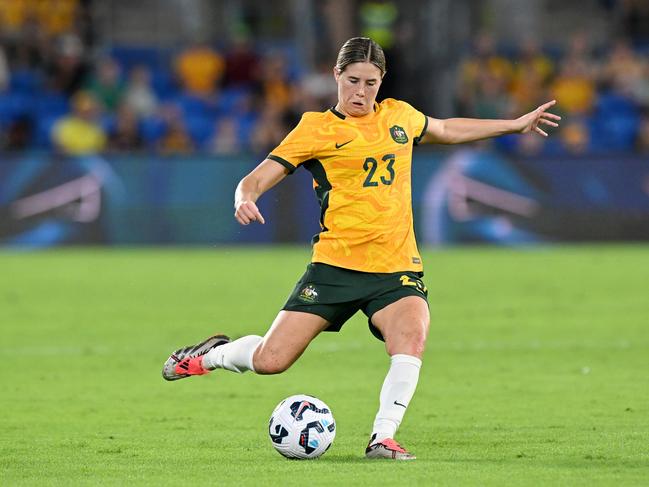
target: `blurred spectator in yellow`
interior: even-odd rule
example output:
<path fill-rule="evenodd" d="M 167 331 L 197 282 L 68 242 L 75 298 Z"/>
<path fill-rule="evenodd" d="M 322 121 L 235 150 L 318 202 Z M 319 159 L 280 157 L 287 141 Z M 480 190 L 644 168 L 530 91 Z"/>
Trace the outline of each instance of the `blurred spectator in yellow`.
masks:
<path fill-rule="evenodd" d="M 116 115 L 114 130 L 110 134 L 108 145 L 109 145 L 109 150 L 117 152 L 129 152 L 141 150 L 143 147 L 143 139 L 140 132 L 138 120 L 136 113 L 128 105 L 123 103 L 119 108 Z"/>
<path fill-rule="evenodd" d="M 520 111 L 527 112 L 539 105 L 542 99 L 545 95 L 544 91 L 554 70 L 553 62 L 542 52 L 539 43 L 534 39 L 529 37 L 522 42 L 520 51 L 517 58 L 514 63 L 513 78 L 511 88 L 511 94 L 516 105 L 515 111 Z"/>
<path fill-rule="evenodd" d="M 30 14 L 29 9 L 29 0 L 0 0 L 0 23 L 4 28 L 8 35 L 13 36 L 18 34 L 21 30 L 24 23 Z"/>
<path fill-rule="evenodd" d="M 158 99 L 151 85 L 151 77 L 150 72 L 146 66 L 140 65 L 133 68 L 130 73 L 127 85 L 125 89 L 124 98 L 124 103 L 130 107 L 138 117 L 146 117 L 152 115 L 158 107 Z"/>
<path fill-rule="evenodd" d="M 551 96 L 557 100 L 557 106 L 567 113 L 572 114 L 583 114 L 588 112 L 592 109 L 595 98 L 595 80 L 582 70 L 584 67 L 567 59 L 563 61 L 559 74 L 551 86 Z M 565 125 L 560 132 L 565 132 L 567 128 Z"/>
<path fill-rule="evenodd" d="M 188 133 L 181 114 L 177 108 L 171 105 L 167 105 L 161 109 L 161 114 L 166 124 L 166 129 L 164 134 L 158 143 L 158 150 L 161 155 L 184 155 L 192 153 L 195 149 L 194 143 Z"/>
<path fill-rule="evenodd" d="M 570 114 L 581 114 L 589 112 L 592 108 L 596 97 L 596 83 L 598 75 L 598 66 L 593 56 L 592 49 L 588 35 L 582 31 L 578 31 L 571 36 L 567 50 L 560 64 L 559 71 L 550 86 L 550 96 L 557 99 L 559 109 Z"/>
<path fill-rule="evenodd" d="M 489 33 L 483 32 L 476 37 L 474 44 L 474 52 L 460 66 L 459 108 L 462 115 L 475 116 L 474 104 L 481 84 L 481 77 L 487 76 L 498 81 L 501 86 L 508 90 L 512 81 L 513 71 L 511 63 L 505 58 L 496 53 L 494 38 Z"/>
<path fill-rule="evenodd" d="M 246 33 L 240 32 L 235 35 L 231 45 L 225 57 L 225 69 L 224 86 L 236 86 L 251 87 L 259 81 L 260 67 L 260 60 L 253 48 L 252 41 Z"/>
<path fill-rule="evenodd" d="M 236 119 L 232 117 L 224 117 L 216 120 L 214 133 L 208 144 L 208 152 L 217 155 L 234 154 L 243 150 L 238 134 L 238 124 Z"/>
<path fill-rule="evenodd" d="M 52 139 L 57 149 L 67 155 L 78 156 L 95 154 L 102 151 L 106 144 L 106 135 L 97 121 L 99 113 L 99 105 L 91 93 L 81 91 L 75 94 L 72 100 L 72 113 L 60 118 L 55 124 L 52 130 Z"/>
<path fill-rule="evenodd" d="M 112 58 L 102 58 L 97 63 L 95 67 L 95 71 L 88 82 L 86 89 L 94 95 L 97 100 L 102 103 L 103 107 L 111 112 L 115 110 L 120 103 L 124 92 L 124 86 L 120 76 L 120 67 Z"/>
<path fill-rule="evenodd" d="M 225 67 L 225 63 L 222 56 L 205 42 L 197 42 L 182 52 L 176 59 L 175 66 L 178 77 L 184 89 L 190 94 L 201 96 L 209 96 L 215 93 L 223 76 Z"/>
<path fill-rule="evenodd" d="M 0 23 L 6 26 L 9 31 L 16 32 L 20 31 L 26 22 L 30 19 L 34 20 L 50 35 L 57 35 L 71 30 L 78 14 L 79 0 L 0 0 Z"/>
<path fill-rule="evenodd" d="M 33 0 L 29 3 L 33 5 L 32 9 L 35 16 L 46 32 L 50 35 L 58 35 L 71 30 L 77 17 L 79 4 L 79 0 Z"/>

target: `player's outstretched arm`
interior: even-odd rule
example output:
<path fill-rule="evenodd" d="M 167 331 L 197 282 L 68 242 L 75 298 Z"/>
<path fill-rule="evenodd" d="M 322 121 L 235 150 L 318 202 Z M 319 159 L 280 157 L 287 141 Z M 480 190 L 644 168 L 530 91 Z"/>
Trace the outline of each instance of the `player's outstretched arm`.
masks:
<path fill-rule="evenodd" d="M 239 182 L 235 192 L 235 211 L 234 216 L 237 221 L 243 225 L 247 225 L 256 220 L 264 225 L 265 221 L 256 204 L 257 199 L 265 192 L 277 184 L 288 174 L 288 170 L 276 162 L 269 159 L 266 159 Z"/>
<path fill-rule="evenodd" d="M 435 119 L 428 116 L 428 124 L 425 136 L 422 138 L 422 142 L 427 143 L 454 144 L 470 142 L 512 133 L 527 133 L 533 131 L 545 137 L 549 135 L 539 126 L 543 125 L 558 127 L 557 121 L 562 120 L 559 116 L 546 111 L 556 103 L 555 99 L 540 106 L 536 109 L 514 120 L 494 120 L 465 118 Z"/>

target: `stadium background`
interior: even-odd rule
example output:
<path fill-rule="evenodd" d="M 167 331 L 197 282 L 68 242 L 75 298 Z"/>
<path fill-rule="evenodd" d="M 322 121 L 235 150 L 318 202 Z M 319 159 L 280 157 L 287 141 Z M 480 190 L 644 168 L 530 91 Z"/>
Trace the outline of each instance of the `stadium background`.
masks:
<path fill-rule="evenodd" d="M 379 97 L 399 97 L 435 117 L 466 116 L 497 118 L 517 116 L 553 97 L 564 124 L 548 138 L 511 136 L 459 148 L 427 147 L 415 151 L 413 194 L 417 234 L 422 245 L 482 242 L 509 244 L 569 240 L 643 240 L 649 238 L 649 15 L 646 1 L 594 0 L 577 3 L 550 0 L 430 1 L 280 1 L 276 2 L 176 0 L 95 2 L 76 0 L 1 0 L 0 9 L 0 242 L 6 246 L 37 247 L 74 243 L 139 244 L 211 244 L 245 242 L 307 242 L 318 229 L 316 204 L 307 174 L 302 170 L 260 201 L 270 224 L 240 229 L 231 217 L 232 193 L 238 179 L 262 159 L 295 124 L 304 110 L 321 110 L 335 103 L 335 86 L 330 70 L 342 41 L 357 34 L 371 35 L 387 49 L 388 73 Z"/>

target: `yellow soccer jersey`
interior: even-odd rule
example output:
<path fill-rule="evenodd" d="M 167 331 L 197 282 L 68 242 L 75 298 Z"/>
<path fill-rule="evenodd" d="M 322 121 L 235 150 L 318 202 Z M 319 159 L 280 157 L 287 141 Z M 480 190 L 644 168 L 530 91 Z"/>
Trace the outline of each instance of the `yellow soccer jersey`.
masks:
<path fill-rule="evenodd" d="M 321 232 L 314 237 L 313 256 L 312 261 L 364 272 L 383 273 L 406 271 L 419 271 L 423 269 L 414 234 L 411 199 L 411 173 L 412 151 L 423 135 L 427 125 L 427 117 L 405 102 L 388 98 L 375 106 L 374 111 L 363 117 L 347 117 L 332 108 L 324 112 L 306 112 L 298 124 L 267 158 L 282 164 L 292 172 L 301 165 L 312 173 L 315 191 L 321 207 Z"/>

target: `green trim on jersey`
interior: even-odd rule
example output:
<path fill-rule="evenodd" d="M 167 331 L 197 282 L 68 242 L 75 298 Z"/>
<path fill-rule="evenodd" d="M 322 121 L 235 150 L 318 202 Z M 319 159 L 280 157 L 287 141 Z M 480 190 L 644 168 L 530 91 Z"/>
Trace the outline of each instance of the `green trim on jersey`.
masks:
<path fill-rule="evenodd" d="M 296 169 L 296 167 L 292 164 L 286 160 L 278 156 L 271 154 L 267 155 L 267 159 L 269 159 L 279 163 L 283 166 L 289 170 L 289 174 L 292 174 Z"/>
<path fill-rule="evenodd" d="M 424 117 L 424 125 L 422 130 L 419 136 L 414 138 L 413 143 L 414 146 L 419 145 L 419 144 L 421 140 L 425 135 L 427 130 L 428 122 L 428 118 L 425 114 Z"/>
<path fill-rule="evenodd" d="M 316 183 L 315 192 L 321 209 L 320 222 L 322 228 L 321 232 L 328 231 L 328 228 L 324 225 L 325 215 L 329 205 L 329 193 L 332 188 L 330 181 L 328 180 L 326 172 L 320 160 L 316 159 L 311 159 L 303 163 L 303 166 L 311 173 L 313 178 Z M 312 244 L 319 242 L 319 234 L 316 234 L 312 239 Z"/>
<path fill-rule="evenodd" d="M 329 109 L 334 115 L 343 120 L 345 120 L 346 116 L 338 111 L 336 110 L 335 106 Z"/>

